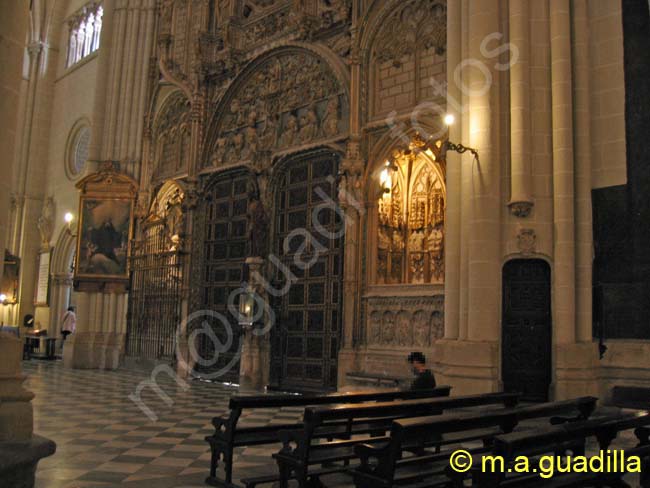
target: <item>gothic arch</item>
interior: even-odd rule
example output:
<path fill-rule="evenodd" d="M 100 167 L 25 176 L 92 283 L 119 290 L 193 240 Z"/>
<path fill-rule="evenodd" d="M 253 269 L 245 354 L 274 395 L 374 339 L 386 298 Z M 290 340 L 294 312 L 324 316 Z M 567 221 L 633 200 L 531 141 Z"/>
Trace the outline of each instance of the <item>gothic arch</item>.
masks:
<path fill-rule="evenodd" d="M 50 265 L 51 284 L 50 287 L 50 317 L 48 331 L 49 335 L 54 337 L 58 335 L 58 322 L 66 307 L 70 305 L 70 294 L 72 290 L 73 278 L 72 268 L 76 249 L 76 236 L 66 226 L 60 233 L 55 245 Z"/>
<path fill-rule="evenodd" d="M 247 162 L 257 168 L 270 164 L 270 158 L 263 156 L 277 154 L 296 147 L 340 140 L 347 136 L 349 120 L 349 75 L 341 60 L 323 46 L 292 43 L 270 49 L 252 60 L 232 82 L 217 105 L 208 127 L 201 167 L 211 171 L 217 168 Z"/>
<path fill-rule="evenodd" d="M 358 46 L 364 68 L 361 78 L 361 109 L 363 122 L 386 115 L 391 112 L 408 110 L 424 100 L 437 100 L 438 104 L 445 106 L 444 97 L 431 85 L 430 80 L 446 81 L 446 0 L 396 0 L 382 3 L 376 0 L 368 10 L 369 14 L 361 25 Z"/>
<path fill-rule="evenodd" d="M 175 90 L 167 95 L 162 102 L 153 120 L 151 130 L 152 137 L 151 142 L 152 146 L 151 157 L 151 180 L 159 180 L 182 172 L 187 169 L 189 158 L 189 147 L 183 142 L 189 133 L 190 102 L 180 90 Z"/>
<path fill-rule="evenodd" d="M 383 170 L 385 161 L 391 159 L 396 150 L 404 149 L 408 144 L 419 136 L 428 134 L 432 136 L 434 140 L 446 140 L 446 134 L 436 120 L 428 120 L 426 124 L 422 123 L 417 127 L 404 127 L 401 133 L 396 137 L 392 131 L 387 131 L 369 150 L 368 164 L 366 165 L 364 177 L 364 187 L 366 190 L 366 196 L 369 202 L 379 197 L 381 193 L 381 189 L 378 183 L 381 171 Z M 424 155 L 433 163 L 440 163 L 435 165 L 441 173 L 441 178 L 445 179 L 445 170 L 446 162 L 440 158 L 439 154 L 434 154 L 435 159 L 429 154 L 425 152 Z"/>

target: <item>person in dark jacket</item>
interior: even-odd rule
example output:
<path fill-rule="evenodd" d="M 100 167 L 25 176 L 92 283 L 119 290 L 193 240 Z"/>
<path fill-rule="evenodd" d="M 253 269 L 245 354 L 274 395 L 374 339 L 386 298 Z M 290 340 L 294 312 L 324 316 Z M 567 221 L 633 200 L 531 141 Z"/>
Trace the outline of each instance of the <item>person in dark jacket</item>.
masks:
<path fill-rule="evenodd" d="M 431 370 L 426 367 L 426 358 L 424 354 L 420 352 L 412 352 L 408 357 L 408 362 L 411 364 L 415 377 L 411 385 L 411 390 L 415 390 L 432 389 L 436 387 L 436 382 Z"/>

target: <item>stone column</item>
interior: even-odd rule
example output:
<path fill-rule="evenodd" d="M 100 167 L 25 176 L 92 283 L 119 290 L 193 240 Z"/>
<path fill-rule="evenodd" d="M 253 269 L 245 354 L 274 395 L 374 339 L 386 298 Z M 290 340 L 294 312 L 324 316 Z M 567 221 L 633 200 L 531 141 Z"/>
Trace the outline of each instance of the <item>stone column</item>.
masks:
<path fill-rule="evenodd" d="M 270 362 L 270 327 L 268 327 L 270 318 L 264 310 L 262 324 L 269 331 L 260 331 L 258 323 L 245 327 L 242 342 L 240 365 L 240 387 L 260 390 L 269 384 Z M 264 265 L 264 259 L 259 257 L 250 257 L 245 261 L 249 268 L 250 281 L 247 292 L 256 294 L 258 302 L 256 306 L 269 303 L 267 294 L 264 289 L 261 278 Z M 257 313 L 253 309 L 252 314 Z M 240 299 L 244 298 L 240 294 Z"/>
<path fill-rule="evenodd" d="M 98 65 L 97 96 L 92 120 L 98 119 L 97 129 L 93 128 L 91 159 L 95 158 L 95 164 L 104 161 L 116 161 L 120 163 L 120 171 L 132 177 L 138 177 L 140 172 L 139 163 L 141 158 L 146 96 L 146 85 L 155 27 L 155 0 L 107 0 L 104 6 L 104 24 L 102 38 L 106 40 L 106 48 L 99 51 Z M 64 364 L 71 367 L 113 369 L 118 367 L 120 357 L 124 350 L 128 293 L 107 292 L 80 292 L 77 320 L 78 331 L 70 344 L 66 344 L 64 352 Z"/>
<path fill-rule="evenodd" d="M 531 161 L 531 147 L 530 140 L 531 136 L 530 69 L 530 15 L 529 0 L 509 1 L 509 17 L 510 41 L 517 47 L 518 57 L 517 62 L 510 67 L 510 116 L 511 178 L 511 195 L 509 205 L 512 214 L 518 217 L 526 217 L 530 214 L 533 204 L 531 189 L 532 168 Z"/>
<path fill-rule="evenodd" d="M 558 400 L 582 395 L 594 395 L 598 393 L 597 375 L 598 363 L 597 344 L 592 341 L 592 285 L 591 164 L 590 110 L 589 27 L 586 0 L 574 0 L 571 18 L 569 1 L 551 5 L 552 78 L 553 84 L 553 121 L 554 131 L 553 144 L 555 239 L 555 279 L 554 296 L 556 307 L 554 321 L 556 336 L 554 397 Z M 557 18 L 557 9 L 563 18 Z"/>
<path fill-rule="evenodd" d="M 460 297 L 461 205 L 461 158 L 459 154 L 448 152 L 447 157 L 446 181 L 447 193 L 445 228 L 445 307 L 444 311 L 445 323 L 444 340 L 458 340 L 460 320 Z M 462 43 L 461 28 L 461 7 L 460 2 L 449 2 L 447 9 L 447 27 L 448 31 L 447 54 L 447 112 L 454 114 L 456 119 L 460 121 L 462 116 L 462 93 L 454 77 L 456 67 L 460 64 Z M 455 141 L 461 140 L 462 127 L 458 124 L 450 126 L 449 133 L 449 139 Z"/>
<path fill-rule="evenodd" d="M 551 0 L 551 50 L 552 64 L 551 75 L 552 81 L 553 155 L 553 176 L 555 241 L 554 249 L 555 265 L 555 278 L 554 283 L 556 344 L 570 344 L 575 342 L 575 247 L 574 210 L 574 167 L 571 44 L 571 16 L 569 0 Z"/>
<path fill-rule="evenodd" d="M 468 104 L 463 104 L 463 126 L 468 123 L 468 134 L 459 142 L 478 149 L 480 161 L 473 161 L 468 152 L 462 157 L 461 178 L 462 203 L 461 208 L 460 257 L 459 340 L 444 340 L 436 345 L 434 362 L 440 381 L 453 385 L 455 393 L 495 391 L 500 387 L 498 378 L 501 294 L 501 264 L 500 221 L 502 209 L 501 186 L 501 166 L 502 156 L 498 143 L 500 103 L 500 72 L 494 68 L 499 59 L 485 56 L 482 44 L 489 34 L 500 31 L 499 0 L 471 0 L 467 6 L 467 16 L 461 15 L 461 23 L 467 18 L 467 28 L 460 31 L 466 34 L 467 57 L 474 63 L 454 67 Z M 450 22 L 458 23 L 456 10 L 451 10 L 455 17 Z M 457 185 L 457 174 L 450 180 Z M 460 36 L 452 30 L 456 39 Z M 455 332 L 449 323 L 450 332 Z M 475 67 L 478 62 L 482 69 Z M 459 82 L 454 76 L 454 84 Z M 452 202 L 452 211 L 456 211 Z"/>
<path fill-rule="evenodd" d="M 0 409 L 0 488 L 33 487 L 35 482 L 35 474 L 37 465 L 40 459 L 54 454 L 57 445 L 52 441 L 33 434 L 33 409 L 31 404 L 34 394 L 26 390 L 22 385 L 26 377 L 21 371 L 22 347 L 22 341 L 12 335 L 0 333 Z"/>

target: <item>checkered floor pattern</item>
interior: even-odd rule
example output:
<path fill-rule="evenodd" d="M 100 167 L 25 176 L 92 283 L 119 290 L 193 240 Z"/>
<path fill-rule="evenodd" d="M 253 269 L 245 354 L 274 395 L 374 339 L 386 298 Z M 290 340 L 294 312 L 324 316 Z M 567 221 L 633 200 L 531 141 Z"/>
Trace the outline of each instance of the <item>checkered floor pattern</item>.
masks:
<path fill-rule="evenodd" d="M 121 370 L 117 371 L 77 370 L 64 369 L 60 361 L 50 362 L 34 360 L 22 363 L 27 376 L 26 387 L 37 395 L 33 399 L 35 432 L 56 442 L 58 451 L 38 464 L 36 488 L 145 487 L 168 488 L 192 488 L 205 487 L 204 481 L 209 472 L 210 451 L 204 437 L 212 432 L 211 417 L 227 413 L 228 398 L 238 390 L 211 383 L 191 381 L 187 389 L 181 387 L 171 378 L 162 373 L 157 380 L 168 401 L 148 387 L 142 391 L 142 402 L 158 417 L 154 422 L 128 397 L 136 392 L 136 387 L 151 376 L 145 372 Z M 236 479 L 271 473 L 277 470 L 270 455 L 277 450 L 276 445 L 236 449 L 234 472 Z M 273 409 L 244 412 L 239 425 L 271 425 L 295 421 L 302 415 L 302 408 Z M 350 478 L 335 476 L 323 480 L 328 487 L 347 488 L 352 486 Z M 633 434 L 629 433 L 616 441 L 615 449 L 635 445 Z M 544 425 L 544 420 L 519 426 L 529 428 Z M 638 478 L 626 477 L 633 487 L 638 486 Z M 589 451 L 597 451 L 595 445 Z"/>
<path fill-rule="evenodd" d="M 81 370 L 64 369 L 60 361 L 50 362 L 34 360 L 22 363 L 28 377 L 26 388 L 34 392 L 34 432 L 57 442 L 56 454 L 39 462 L 36 488 L 139 487 L 205 487 L 204 481 L 209 472 L 210 449 L 203 437 L 213 432 L 211 418 L 226 412 L 228 399 L 236 390 L 219 385 L 195 381 L 190 381 L 190 388 L 185 390 L 164 374 L 159 375 L 157 382 L 170 400 L 166 402 L 150 388 L 143 389 L 142 401 L 159 418 L 153 422 L 129 397 L 140 383 L 150 377 L 141 372 Z M 275 468 L 270 456 L 277 448 L 269 447 L 238 449 L 235 460 L 235 473 L 237 477 L 253 476 L 266 473 Z M 281 423 L 296 420 L 301 414 L 301 409 L 282 409 L 244 413 L 240 423 L 253 425 Z"/>

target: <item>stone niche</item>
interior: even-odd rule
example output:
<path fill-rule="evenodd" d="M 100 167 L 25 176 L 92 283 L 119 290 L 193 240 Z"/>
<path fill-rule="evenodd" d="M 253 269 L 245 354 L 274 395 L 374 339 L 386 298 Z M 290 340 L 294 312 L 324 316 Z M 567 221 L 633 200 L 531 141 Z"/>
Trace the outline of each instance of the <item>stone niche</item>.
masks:
<path fill-rule="evenodd" d="M 366 354 L 362 369 L 366 372 L 402 376 L 409 375 L 409 370 L 406 358 L 409 352 L 417 350 L 430 356 L 435 342 L 444 336 L 444 286 L 403 286 L 375 287 L 365 295 L 366 305 L 365 323 L 366 339 Z"/>

